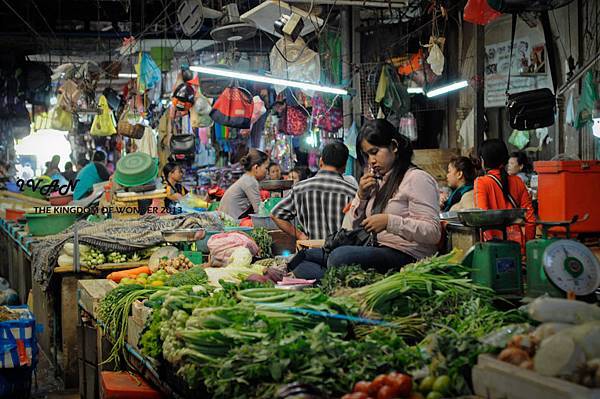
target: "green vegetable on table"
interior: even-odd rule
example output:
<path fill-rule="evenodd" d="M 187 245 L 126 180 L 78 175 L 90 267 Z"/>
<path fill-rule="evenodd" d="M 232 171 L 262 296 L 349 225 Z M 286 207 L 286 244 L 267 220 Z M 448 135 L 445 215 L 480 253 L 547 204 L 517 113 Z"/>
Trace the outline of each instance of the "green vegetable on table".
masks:
<path fill-rule="evenodd" d="M 259 258 L 272 258 L 272 250 L 273 240 L 267 229 L 263 228 L 255 228 L 249 233 L 251 237 L 255 242 L 259 248 Z"/>

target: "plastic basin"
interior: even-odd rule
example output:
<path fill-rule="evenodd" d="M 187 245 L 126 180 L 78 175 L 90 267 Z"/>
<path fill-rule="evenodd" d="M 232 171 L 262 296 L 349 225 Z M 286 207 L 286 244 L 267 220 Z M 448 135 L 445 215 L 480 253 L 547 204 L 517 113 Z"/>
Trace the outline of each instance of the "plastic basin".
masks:
<path fill-rule="evenodd" d="M 114 176 L 114 180 L 121 186 L 128 187 L 141 186 L 147 184 L 156 178 L 158 171 L 158 164 L 157 160 L 142 152 L 137 152 L 128 154 L 119 160 L 117 164 Z"/>
<path fill-rule="evenodd" d="M 252 220 L 253 226 L 256 228 L 265 228 L 268 230 L 278 230 L 277 226 L 273 221 L 270 216 L 260 216 L 255 214 L 251 214 L 250 216 Z"/>
<path fill-rule="evenodd" d="M 33 236 L 43 236 L 56 234 L 61 232 L 74 224 L 77 216 L 76 214 L 25 214 L 29 229 L 29 233 Z"/>

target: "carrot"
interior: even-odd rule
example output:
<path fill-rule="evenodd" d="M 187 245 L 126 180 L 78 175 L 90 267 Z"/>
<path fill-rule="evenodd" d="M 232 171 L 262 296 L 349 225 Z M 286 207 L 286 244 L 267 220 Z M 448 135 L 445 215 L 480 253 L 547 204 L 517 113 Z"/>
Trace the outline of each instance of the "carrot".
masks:
<path fill-rule="evenodd" d="M 108 274 L 107 278 L 118 283 L 124 278 L 136 278 L 136 276 L 142 273 L 151 274 L 151 269 L 147 266 L 143 266 L 135 268 L 116 272 Z"/>

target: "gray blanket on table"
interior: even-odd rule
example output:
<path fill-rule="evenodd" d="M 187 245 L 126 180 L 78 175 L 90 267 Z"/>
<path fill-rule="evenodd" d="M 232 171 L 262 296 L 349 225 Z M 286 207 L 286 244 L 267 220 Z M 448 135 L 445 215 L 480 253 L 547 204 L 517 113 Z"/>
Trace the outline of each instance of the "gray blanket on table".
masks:
<path fill-rule="evenodd" d="M 217 230 L 223 225 L 217 212 L 205 212 L 188 214 L 162 216 L 148 215 L 135 219 L 125 220 L 111 219 L 98 223 L 80 221 L 61 234 L 44 237 L 38 237 L 38 241 L 32 244 L 31 251 L 33 275 L 34 280 L 40 284 L 44 290 L 48 287 L 60 252 L 65 243 L 73 240 L 75 227 L 77 229 L 80 243 L 91 245 L 103 251 L 131 252 L 148 248 L 164 243 L 161 231 L 168 230 L 190 228 L 202 228 Z"/>

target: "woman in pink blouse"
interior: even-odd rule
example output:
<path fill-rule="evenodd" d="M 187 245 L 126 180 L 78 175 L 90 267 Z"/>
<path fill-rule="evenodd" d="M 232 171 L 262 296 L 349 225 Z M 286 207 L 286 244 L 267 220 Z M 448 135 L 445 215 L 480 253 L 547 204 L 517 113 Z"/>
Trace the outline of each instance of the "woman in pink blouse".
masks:
<path fill-rule="evenodd" d="M 374 246 L 342 246 L 334 249 L 327 257 L 321 249 L 305 251 L 296 262 L 297 266 L 292 270 L 295 276 L 301 278 L 321 278 L 326 268 L 344 265 L 359 264 L 366 268 L 374 268 L 379 271 L 398 270 L 404 265 L 425 257 L 435 254 L 441 231 L 439 216 L 439 201 L 437 183 L 432 176 L 412 164 L 413 149 L 409 140 L 398 132 L 396 128 L 384 119 L 365 122 L 357 139 L 357 146 L 361 151 L 360 160 L 366 171 L 360 180 L 357 194 L 352 203 L 349 214 L 354 228 L 363 228 L 374 237 Z"/>

